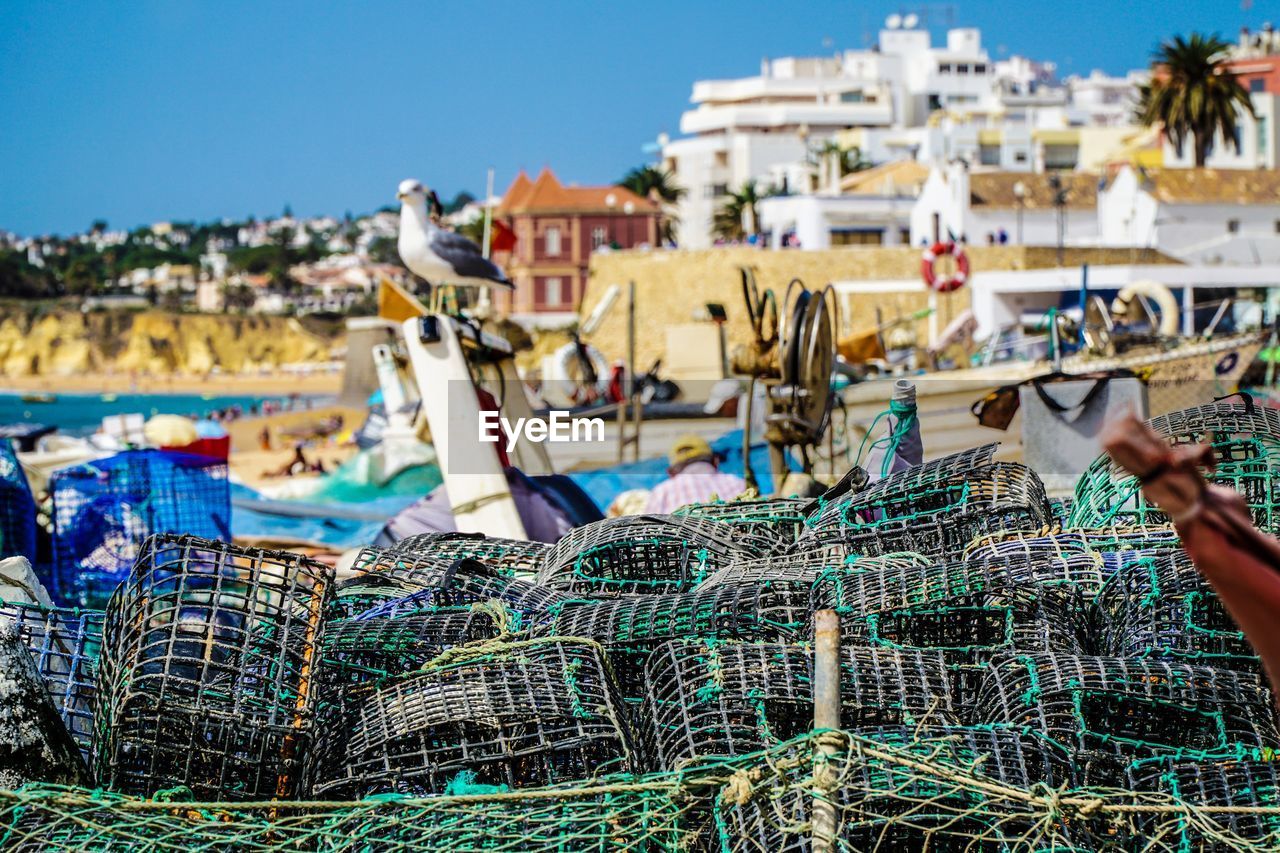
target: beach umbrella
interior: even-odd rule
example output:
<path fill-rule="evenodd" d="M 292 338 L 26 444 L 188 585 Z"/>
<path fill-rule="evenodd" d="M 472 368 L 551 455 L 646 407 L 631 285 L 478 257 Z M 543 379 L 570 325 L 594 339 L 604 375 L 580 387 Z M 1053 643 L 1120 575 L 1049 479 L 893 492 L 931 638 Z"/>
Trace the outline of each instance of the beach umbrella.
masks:
<path fill-rule="evenodd" d="M 152 445 L 158 447 L 183 447 L 196 441 L 200 437 L 193 421 L 182 416 L 161 414 L 153 417 L 145 423 L 143 430 L 144 437 Z"/>

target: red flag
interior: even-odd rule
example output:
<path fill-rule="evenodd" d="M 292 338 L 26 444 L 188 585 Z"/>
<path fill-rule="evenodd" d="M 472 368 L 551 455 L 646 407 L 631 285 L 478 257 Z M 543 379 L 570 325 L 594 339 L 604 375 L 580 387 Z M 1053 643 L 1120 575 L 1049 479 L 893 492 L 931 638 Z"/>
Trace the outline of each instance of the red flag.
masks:
<path fill-rule="evenodd" d="M 514 250 L 517 240 L 515 232 L 500 220 L 494 219 L 491 224 L 490 247 L 490 252 L 497 252 L 502 251 L 509 252 Z"/>

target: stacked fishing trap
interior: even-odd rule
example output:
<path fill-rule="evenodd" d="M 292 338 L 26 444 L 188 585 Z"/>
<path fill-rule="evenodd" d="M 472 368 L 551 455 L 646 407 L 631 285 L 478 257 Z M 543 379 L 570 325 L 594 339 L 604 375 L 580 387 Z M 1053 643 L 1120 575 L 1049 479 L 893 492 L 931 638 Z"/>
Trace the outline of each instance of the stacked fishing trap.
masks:
<path fill-rule="evenodd" d="M 1071 501 L 1053 504 L 1031 470 L 998 461 L 988 445 L 812 499 L 722 502 L 588 524 L 549 546 L 463 534 L 431 534 L 363 550 L 343 575 L 299 556 L 162 531 L 137 543 L 103 610 L 0 607 L 0 654 L 25 654 L 29 725 L 38 738 L 22 741 L 0 731 L 0 832 L 13 849 L 315 850 L 588 851 L 646 850 L 803 851 L 828 838 L 838 850 L 1265 850 L 1280 847 L 1280 735 L 1274 698 L 1249 643 L 1179 548 L 1176 529 L 1140 496 L 1136 481 L 1103 459 L 1090 466 Z M 1219 403 L 1153 421 L 1172 442 L 1210 439 L 1223 457 L 1212 477 L 1243 491 L 1258 523 L 1275 530 L 1280 417 L 1248 405 Z M 826 608 L 840 617 L 839 729 L 814 730 L 816 618 Z"/>

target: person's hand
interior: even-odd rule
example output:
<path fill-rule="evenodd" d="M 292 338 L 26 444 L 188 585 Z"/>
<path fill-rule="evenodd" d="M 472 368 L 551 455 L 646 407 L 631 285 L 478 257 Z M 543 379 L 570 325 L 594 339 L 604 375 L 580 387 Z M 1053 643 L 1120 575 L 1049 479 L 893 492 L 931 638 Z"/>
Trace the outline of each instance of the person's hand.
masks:
<path fill-rule="evenodd" d="M 1104 449 L 1121 468 L 1137 476 L 1143 484 L 1143 494 L 1177 523 L 1192 518 L 1198 511 L 1207 486 L 1199 467 L 1213 467 L 1213 448 L 1207 444 L 1188 445 L 1172 447 L 1131 411 L 1124 415 L 1113 419 L 1105 426 L 1102 435 Z"/>

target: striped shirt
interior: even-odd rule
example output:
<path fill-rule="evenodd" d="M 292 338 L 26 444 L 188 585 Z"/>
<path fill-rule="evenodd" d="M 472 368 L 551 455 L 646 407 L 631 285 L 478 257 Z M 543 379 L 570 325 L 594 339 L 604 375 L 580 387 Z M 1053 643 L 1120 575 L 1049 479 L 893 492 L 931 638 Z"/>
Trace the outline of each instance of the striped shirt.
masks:
<path fill-rule="evenodd" d="M 709 462 L 692 462 L 677 474 L 656 486 L 651 492 L 645 511 L 650 514 L 667 514 L 680 507 L 693 503 L 703 503 L 718 499 L 728 501 L 739 495 L 747 489 L 745 481 L 734 475 L 721 472 Z"/>

